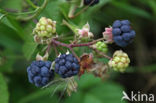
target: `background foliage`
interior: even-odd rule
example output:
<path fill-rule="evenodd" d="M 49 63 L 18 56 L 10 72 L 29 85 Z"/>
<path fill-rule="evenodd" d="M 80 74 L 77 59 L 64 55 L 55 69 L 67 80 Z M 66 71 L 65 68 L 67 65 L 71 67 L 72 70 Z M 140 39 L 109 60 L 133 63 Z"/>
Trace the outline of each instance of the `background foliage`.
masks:
<path fill-rule="evenodd" d="M 78 92 L 69 97 L 65 95 L 61 98 L 60 102 L 65 103 L 117 103 L 121 103 L 122 91 L 125 90 L 129 93 L 131 91 L 140 91 L 144 93 L 151 93 L 156 94 L 156 78 L 155 74 L 156 68 L 156 46 L 155 48 L 156 42 L 156 1 L 154 0 L 100 0 L 99 4 L 93 7 L 88 8 L 87 11 L 82 14 L 74 19 L 69 21 L 81 27 L 83 25 L 88 21 L 91 27 L 91 31 L 95 34 L 95 38 L 102 37 L 102 33 L 105 27 L 111 25 L 114 20 L 119 19 L 129 19 L 132 23 L 133 27 L 136 31 L 137 35 L 135 40 L 132 44 L 125 48 L 120 48 L 115 45 L 110 45 L 110 51 L 112 52 L 117 49 L 122 49 L 129 54 L 131 61 L 131 65 L 128 69 L 126 73 L 122 74 L 113 72 L 110 71 L 108 79 L 103 81 L 91 75 L 86 74 L 78 81 L 79 85 Z M 27 79 L 26 68 L 35 57 L 36 54 L 42 47 L 33 42 L 33 38 L 31 34 L 35 24 L 32 20 L 26 22 L 18 21 L 14 19 L 16 15 L 10 16 L 9 15 L 5 16 L 0 12 L 0 103 L 55 103 L 59 102 L 60 95 L 64 89 L 61 89 L 51 96 L 56 86 L 43 90 L 43 89 L 36 88 L 29 83 Z M 57 30 L 58 34 L 67 36 L 67 38 L 64 38 L 63 42 L 68 42 L 73 36 L 72 32 L 67 28 L 61 24 L 63 19 L 67 19 L 67 13 L 69 9 L 69 3 L 67 3 L 63 0 L 50 0 L 47 6 L 43 11 L 37 18 L 38 20 L 41 16 L 45 16 L 57 21 Z M 34 9 L 28 5 L 25 0 L 0 0 L 0 10 L 15 11 L 33 11 Z M 43 3 L 43 0 L 34 0 L 38 6 Z M 55 55 L 53 52 L 49 60 L 54 61 Z M 81 52 L 87 52 L 87 49 L 81 49 Z M 62 49 L 64 50 L 60 52 L 65 52 L 67 49 Z M 79 48 L 74 50 L 79 51 Z"/>

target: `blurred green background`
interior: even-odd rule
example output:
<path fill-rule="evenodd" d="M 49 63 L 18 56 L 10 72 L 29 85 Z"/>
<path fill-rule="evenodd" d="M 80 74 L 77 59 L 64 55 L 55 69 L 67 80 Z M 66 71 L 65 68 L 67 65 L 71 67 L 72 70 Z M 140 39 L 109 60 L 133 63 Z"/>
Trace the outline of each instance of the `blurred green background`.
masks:
<path fill-rule="evenodd" d="M 136 37 L 133 43 L 125 48 L 121 48 L 115 45 L 109 45 L 111 54 L 116 50 L 121 49 L 128 53 L 131 60 L 131 66 L 127 69 L 126 73 L 109 72 L 109 76 L 106 80 L 102 80 L 93 76 L 94 75 L 87 74 L 83 75 L 78 83 L 79 85 L 77 93 L 73 93 L 71 97 L 64 95 L 60 100 L 60 96 L 63 90 L 63 89 L 58 90 L 54 95 L 52 95 L 54 90 L 56 86 L 46 89 L 37 88 L 29 83 L 27 79 L 26 68 L 35 58 L 36 53 L 43 47 L 41 46 L 37 46 L 33 41 L 32 31 L 35 26 L 34 21 L 42 16 L 45 16 L 57 21 L 57 30 L 58 34 L 73 34 L 70 30 L 64 26 L 61 25 L 62 19 L 66 19 L 66 16 L 69 9 L 69 4 L 63 0 L 50 0 L 47 6 L 40 15 L 35 18 L 35 20 L 23 21 L 19 21 L 15 20 L 15 17 L 20 16 L 13 12 L 17 11 L 22 12 L 31 11 L 35 10 L 24 0 L 0 0 L 0 66 L 0 103 L 64 103 L 128 103 L 128 101 L 121 101 L 122 93 L 123 90 L 130 94 L 131 91 L 141 91 L 141 93 L 149 93 L 156 94 L 156 77 L 155 73 L 156 69 L 156 0 L 100 0 L 99 4 L 93 7 L 88 8 L 85 12 L 71 21 L 75 24 L 79 26 L 83 25 L 88 21 L 91 27 L 91 31 L 95 34 L 95 38 L 100 38 L 105 27 L 112 25 L 112 22 L 117 19 L 129 19 L 132 23 L 132 27 L 136 32 Z M 43 2 L 43 0 L 32 0 L 35 4 L 40 6 Z M 8 11 L 13 14 L 2 15 L 2 10 Z M 49 60 L 54 61 L 55 55 L 53 52 Z M 68 38 L 63 40 L 68 43 L 69 39 Z M 83 51 L 79 49 L 81 52 L 85 52 L 86 50 Z M 19 15 L 24 17 L 25 15 Z"/>

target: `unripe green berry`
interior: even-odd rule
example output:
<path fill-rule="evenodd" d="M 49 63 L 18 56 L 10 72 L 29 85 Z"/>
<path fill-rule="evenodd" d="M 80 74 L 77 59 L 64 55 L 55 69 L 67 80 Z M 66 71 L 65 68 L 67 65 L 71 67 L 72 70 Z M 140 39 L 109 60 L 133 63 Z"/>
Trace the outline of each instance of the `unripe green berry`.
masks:
<path fill-rule="evenodd" d="M 40 30 L 43 31 L 47 28 L 43 25 L 41 27 L 40 25 Z"/>
<path fill-rule="evenodd" d="M 51 37 L 55 36 L 56 32 L 56 21 L 52 21 L 52 20 L 45 17 L 41 17 L 39 21 L 36 25 L 36 26 L 33 31 L 34 36 L 34 40 L 38 43 L 48 43 L 50 41 Z"/>
<path fill-rule="evenodd" d="M 113 58 L 109 61 L 108 65 L 111 67 L 116 71 L 124 72 L 129 65 L 130 61 L 130 60 L 127 54 L 122 51 L 116 51 L 113 56 Z"/>
<path fill-rule="evenodd" d="M 125 63 L 126 62 L 126 58 L 122 57 L 121 58 L 121 62 Z"/>
<path fill-rule="evenodd" d="M 120 61 L 120 58 L 119 57 L 115 57 L 114 59 L 113 57 L 113 61 L 118 62 Z"/>
<path fill-rule="evenodd" d="M 47 25 L 47 27 L 46 27 L 48 32 L 52 32 L 53 31 L 51 25 Z"/>
<path fill-rule="evenodd" d="M 102 52 L 107 53 L 108 50 L 107 45 L 103 42 L 100 41 L 95 44 L 97 50 L 101 51 Z"/>

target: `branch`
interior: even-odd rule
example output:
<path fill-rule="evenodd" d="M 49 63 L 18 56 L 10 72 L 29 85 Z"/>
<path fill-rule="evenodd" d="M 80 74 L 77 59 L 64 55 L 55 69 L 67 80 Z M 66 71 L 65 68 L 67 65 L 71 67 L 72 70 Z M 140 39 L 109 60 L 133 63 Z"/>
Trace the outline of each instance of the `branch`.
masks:
<path fill-rule="evenodd" d="M 95 44 L 96 42 L 104 40 L 104 38 L 100 38 L 100 39 L 95 40 L 92 42 L 85 43 L 79 44 L 66 44 L 58 41 L 54 39 L 52 39 L 51 43 L 55 43 L 54 44 L 63 46 L 68 48 L 72 47 L 70 48 L 76 47 L 89 46 Z"/>
<path fill-rule="evenodd" d="M 104 40 L 104 38 L 102 38 L 95 40 L 91 42 L 78 44 L 69 44 L 63 43 L 59 41 L 55 40 L 58 38 L 52 38 L 51 42 L 50 42 L 46 51 L 46 53 L 50 51 L 51 46 L 60 46 L 67 47 L 69 50 L 70 48 L 70 50 L 74 56 L 78 59 L 79 62 L 80 60 L 80 59 L 76 54 L 73 49 L 75 47 L 80 47 L 87 46 L 91 48 L 91 45 L 95 44 L 96 42 Z M 96 50 L 96 52 L 97 52 L 107 58 L 110 59 L 112 58 L 104 54 L 99 53 L 100 52 Z"/>
<path fill-rule="evenodd" d="M 88 47 L 94 44 L 99 41 L 104 40 L 104 38 L 98 39 L 99 40 L 95 40 L 92 42 L 85 43 L 79 44 L 66 44 L 56 40 L 57 39 L 52 38 L 51 42 L 48 47 L 51 47 L 51 45 L 58 45 L 69 48 L 73 55 L 80 61 L 79 57 L 77 56 L 73 49 L 75 47 L 79 47 L 88 46 Z M 105 56 L 106 58 L 111 59 L 109 57 Z M 48 50 L 47 51 L 48 53 Z"/>

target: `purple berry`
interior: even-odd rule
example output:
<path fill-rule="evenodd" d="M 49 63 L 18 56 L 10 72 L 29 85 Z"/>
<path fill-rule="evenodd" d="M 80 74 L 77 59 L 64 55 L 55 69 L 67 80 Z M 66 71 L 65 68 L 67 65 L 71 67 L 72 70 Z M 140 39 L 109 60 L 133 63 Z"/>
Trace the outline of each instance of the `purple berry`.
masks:
<path fill-rule="evenodd" d="M 134 30 L 133 29 L 130 33 L 130 38 L 134 38 L 136 34 Z"/>
<path fill-rule="evenodd" d="M 123 25 L 130 25 L 130 24 L 129 20 L 122 20 L 121 23 Z"/>
<path fill-rule="evenodd" d="M 54 72 L 55 71 L 51 70 L 50 71 L 51 63 L 50 61 L 33 61 L 31 65 L 27 68 L 28 78 L 29 82 L 33 84 L 38 87 L 40 87 L 45 86 L 48 82 L 54 78 Z"/>
<path fill-rule="evenodd" d="M 78 74 L 80 67 L 78 60 L 71 54 L 64 54 L 61 55 L 59 55 L 61 56 L 56 59 L 60 61 L 55 62 L 55 72 L 59 74 L 62 78 L 65 78 L 73 76 Z M 65 56 L 63 59 L 62 56 L 63 55 Z"/>
<path fill-rule="evenodd" d="M 112 27 L 113 27 L 112 31 L 113 37 L 114 42 L 119 46 L 124 47 L 126 46 L 133 41 L 132 39 L 134 38 L 136 33 L 135 32 L 135 31 L 131 29 L 130 23 L 129 20 L 125 20 L 119 21 L 121 20 L 117 20 L 113 23 Z"/>
<path fill-rule="evenodd" d="M 130 33 L 125 33 L 122 35 L 123 39 L 123 40 L 128 41 L 132 38 L 130 38 Z"/>
<path fill-rule="evenodd" d="M 112 32 L 113 36 L 117 36 L 121 34 L 121 30 L 118 28 L 116 28 L 112 30 Z"/>
<path fill-rule="evenodd" d="M 115 22 L 114 20 L 113 27 L 113 28 L 117 28 L 121 27 L 121 21 L 120 20 L 116 20 Z"/>
<path fill-rule="evenodd" d="M 129 33 L 131 29 L 130 26 L 126 25 L 122 25 L 124 26 L 121 26 L 121 31 L 125 33 Z"/>

